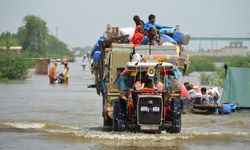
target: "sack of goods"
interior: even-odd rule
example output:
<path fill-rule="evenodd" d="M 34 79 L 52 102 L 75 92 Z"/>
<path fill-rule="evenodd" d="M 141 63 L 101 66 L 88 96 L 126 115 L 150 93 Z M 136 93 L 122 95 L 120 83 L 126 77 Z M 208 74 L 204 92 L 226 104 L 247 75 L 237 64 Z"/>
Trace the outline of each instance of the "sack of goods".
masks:
<path fill-rule="evenodd" d="M 190 34 L 188 34 L 178 30 L 176 30 L 173 34 L 172 38 L 179 44 L 188 45 L 189 42 L 191 37 Z"/>

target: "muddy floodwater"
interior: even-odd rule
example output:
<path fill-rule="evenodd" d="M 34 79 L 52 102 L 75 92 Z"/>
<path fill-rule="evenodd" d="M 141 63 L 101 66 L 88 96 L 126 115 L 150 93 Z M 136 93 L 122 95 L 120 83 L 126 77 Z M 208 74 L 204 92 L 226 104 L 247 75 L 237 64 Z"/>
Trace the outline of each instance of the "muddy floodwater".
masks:
<path fill-rule="evenodd" d="M 130 149 L 134 150 L 143 149 L 197 150 L 245 150 L 250 149 L 250 112 L 239 112 L 229 115 L 214 115 L 188 114 L 182 115 L 182 130 L 180 134 L 168 134 L 164 133 L 158 134 L 126 133 L 116 133 L 102 127 L 101 107 L 102 107 L 101 97 L 97 96 L 94 89 L 88 89 L 87 85 L 93 83 L 93 77 L 87 67 L 85 71 L 81 68 L 80 61 L 73 63 L 69 63 L 70 73 L 69 86 L 59 85 L 48 85 L 48 76 L 42 76 L 34 75 L 25 81 L 13 81 L 0 84 L 0 149 L 3 150 L 42 150 L 46 149 L 57 150 L 71 150 L 99 149 L 103 150 L 114 149 L 121 150 Z M 62 71 L 62 66 L 58 64 L 58 72 Z"/>

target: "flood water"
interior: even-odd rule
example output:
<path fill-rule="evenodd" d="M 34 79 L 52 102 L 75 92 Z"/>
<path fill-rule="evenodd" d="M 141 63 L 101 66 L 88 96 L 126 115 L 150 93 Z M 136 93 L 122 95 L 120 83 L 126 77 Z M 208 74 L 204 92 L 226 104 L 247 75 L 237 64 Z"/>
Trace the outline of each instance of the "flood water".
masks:
<path fill-rule="evenodd" d="M 203 150 L 220 149 L 224 150 L 249 149 L 250 145 L 250 112 L 239 112 L 229 115 L 214 115 L 188 114 L 182 115 L 182 130 L 180 134 L 168 134 L 164 133 L 158 134 L 128 133 L 130 132 L 120 133 L 112 132 L 102 127 L 101 107 L 102 107 L 101 97 L 96 94 L 94 89 L 88 89 L 86 85 L 94 83 L 93 78 L 88 68 L 84 72 L 80 65 L 80 61 L 73 63 L 69 63 L 70 71 L 70 76 L 69 85 L 49 85 L 48 77 L 44 76 L 34 75 L 25 81 L 13 81 L 0 84 L 0 149 L 7 150 L 17 149 L 22 150 L 36 149 L 37 150 L 51 149 L 56 150 L 99 149 L 103 150 L 114 149 L 121 150 L 130 149 L 134 150 L 141 149 L 171 149 L 184 150 L 188 149 Z M 62 66 L 59 64 L 58 71 L 62 71 Z"/>

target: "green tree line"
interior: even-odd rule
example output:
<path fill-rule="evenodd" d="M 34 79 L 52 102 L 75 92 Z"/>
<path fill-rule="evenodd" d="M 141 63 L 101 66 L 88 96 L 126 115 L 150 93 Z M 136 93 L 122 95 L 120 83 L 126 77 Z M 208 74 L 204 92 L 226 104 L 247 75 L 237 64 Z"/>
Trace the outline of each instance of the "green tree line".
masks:
<path fill-rule="evenodd" d="M 19 44 L 16 34 L 13 34 L 13 33 L 6 31 L 8 32 L 4 32 L 0 34 L 0 46 L 3 47 L 4 47 L 8 48 L 12 46 L 18 46 Z"/>

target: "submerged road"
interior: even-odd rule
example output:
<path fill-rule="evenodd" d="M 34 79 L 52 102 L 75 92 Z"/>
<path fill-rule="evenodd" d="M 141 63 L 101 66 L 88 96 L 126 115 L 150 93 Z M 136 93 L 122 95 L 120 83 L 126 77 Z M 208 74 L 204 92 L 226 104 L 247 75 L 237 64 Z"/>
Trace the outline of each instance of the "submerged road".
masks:
<path fill-rule="evenodd" d="M 113 149 L 121 150 L 130 149 L 176 149 L 180 150 L 193 149 L 200 149 L 204 150 L 219 149 L 231 150 L 240 149 L 249 149 L 250 145 L 250 112 L 238 112 L 231 115 L 212 115 L 190 114 L 182 115 L 183 128 L 181 134 L 169 134 L 163 133 L 159 134 L 125 133 L 116 133 L 108 131 L 102 128 L 101 105 L 101 98 L 96 94 L 94 89 L 88 89 L 87 85 L 93 83 L 93 78 L 88 68 L 84 72 L 81 67 L 80 61 L 73 63 L 69 63 L 70 73 L 69 85 L 49 85 L 47 76 L 34 75 L 25 81 L 13 81 L 0 84 L 0 150 L 21 150 L 34 149 L 39 150 L 50 149 L 57 150 L 98 149 L 104 150 Z M 58 72 L 62 71 L 63 66 L 58 65 Z"/>

